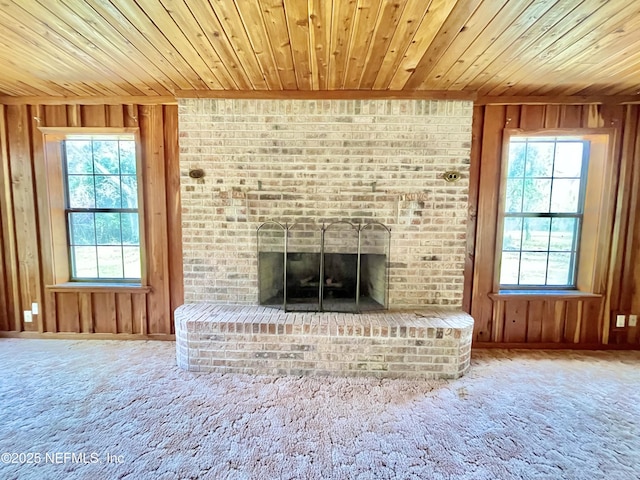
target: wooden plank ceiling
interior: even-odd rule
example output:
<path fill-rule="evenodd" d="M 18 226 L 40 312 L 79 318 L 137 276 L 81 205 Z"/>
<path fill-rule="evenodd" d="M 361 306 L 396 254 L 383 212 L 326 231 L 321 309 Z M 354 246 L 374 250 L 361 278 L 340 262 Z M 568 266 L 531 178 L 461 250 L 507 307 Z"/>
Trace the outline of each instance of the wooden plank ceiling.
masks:
<path fill-rule="evenodd" d="M 515 95 L 636 95 L 640 89 L 640 2 L 621 0 L 3 0 L 0 4 L 0 96 L 165 96 L 192 90 L 370 90 L 393 91 L 435 90 L 470 91 L 484 96 Z"/>

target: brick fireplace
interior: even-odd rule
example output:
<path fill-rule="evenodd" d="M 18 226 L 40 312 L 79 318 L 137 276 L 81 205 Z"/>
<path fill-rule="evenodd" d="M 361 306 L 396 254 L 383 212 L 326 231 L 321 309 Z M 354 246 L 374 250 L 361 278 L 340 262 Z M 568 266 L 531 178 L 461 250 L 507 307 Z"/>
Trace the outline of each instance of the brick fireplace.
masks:
<path fill-rule="evenodd" d="M 473 319 L 461 311 L 465 251 L 472 102 L 458 101 L 392 100 L 246 100 L 180 99 L 179 108 L 185 297 L 187 304 L 175 310 L 177 363 L 187 370 L 248 373 L 372 375 L 390 377 L 457 378 L 469 368 Z M 323 302 L 341 303 L 355 291 L 374 309 L 351 307 L 342 313 L 320 312 Z M 304 304 L 317 302 L 320 307 L 287 312 L 272 307 L 281 301 L 283 277 L 287 290 Z M 354 249 L 354 232 L 369 232 L 374 224 L 383 226 L 388 236 L 367 238 Z M 366 269 L 366 285 L 358 287 L 359 277 L 352 274 L 359 269 Z M 446 172 L 457 172 L 458 181 L 448 182 Z M 319 299 L 313 298 L 317 293 L 315 282 L 321 282 Z M 295 273 L 291 285 L 284 272 Z M 266 224 L 274 228 L 261 237 Z M 288 247 L 282 248 L 284 227 Z M 324 238 L 321 256 L 318 235 Z"/>
<path fill-rule="evenodd" d="M 344 221 L 359 224 L 378 221 L 391 229 L 388 303 L 391 308 L 434 306 L 460 307 L 462 298 L 472 113 L 472 101 L 385 100 L 252 100 L 180 99 L 179 106 L 185 295 L 187 302 L 215 302 L 254 305 L 259 303 L 258 280 L 257 227 L 265 221 L 316 224 Z M 442 177 L 447 170 L 460 172 L 460 180 L 449 183 Z M 203 169 L 205 177 L 194 179 L 189 176 L 190 170 Z"/>

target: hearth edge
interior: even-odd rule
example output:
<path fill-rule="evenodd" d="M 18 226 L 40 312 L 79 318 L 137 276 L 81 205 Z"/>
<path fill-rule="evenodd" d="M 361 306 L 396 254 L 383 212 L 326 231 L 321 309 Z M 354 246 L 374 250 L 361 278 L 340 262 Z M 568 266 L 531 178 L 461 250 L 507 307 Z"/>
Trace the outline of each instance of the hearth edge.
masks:
<path fill-rule="evenodd" d="M 440 308 L 384 311 L 359 314 L 343 314 L 332 312 L 286 312 L 262 306 L 199 303 L 183 305 L 175 311 L 177 364 L 183 369 L 194 372 L 239 373 L 252 374 L 370 376 L 389 378 L 458 378 L 468 371 L 470 360 L 473 318 L 465 312 Z"/>

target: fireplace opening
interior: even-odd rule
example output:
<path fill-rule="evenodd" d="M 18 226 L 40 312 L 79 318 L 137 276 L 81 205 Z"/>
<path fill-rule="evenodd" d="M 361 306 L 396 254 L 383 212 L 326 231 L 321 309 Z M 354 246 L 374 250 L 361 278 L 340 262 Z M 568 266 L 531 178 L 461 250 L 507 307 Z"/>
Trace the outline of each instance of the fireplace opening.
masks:
<path fill-rule="evenodd" d="M 356 312 L 386 309 L 388 300 L 388 260 L 390 229 L 381 223 L 354 224 L 347 222 L 334 222 L 319 229 L 314 225 L 289 225 L 272 221 L 262 224 L 258 229 L 258 260 L 259 304 L 281 308 L 287 311 L 319 311 Z"/>

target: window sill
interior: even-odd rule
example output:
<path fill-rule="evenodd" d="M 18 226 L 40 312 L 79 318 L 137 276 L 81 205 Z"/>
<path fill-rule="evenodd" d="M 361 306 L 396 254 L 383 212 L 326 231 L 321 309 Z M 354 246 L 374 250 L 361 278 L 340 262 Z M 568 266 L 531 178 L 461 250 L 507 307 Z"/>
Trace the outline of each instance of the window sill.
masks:
<path fill-rule="evenodd" d="M 516 300 L 533 300 L 537 299 L 552 300 L 564 300 L 579 299 L 581 300 L 601 298 L 603 295 L 594 293 L 575 290 L 501 290 L 495 293 L 490 293 L 489 296 L 493 301 Z"/>
<path fill-rule="evenodd" d="M 148 293 L 151 291 L 151 287 L 133 283 L 106 283 L 84 282 L 68 282 L 59 284 L 45 286 L 46 290 L 50 292 L 75 292 L 104 293 Z"/>

